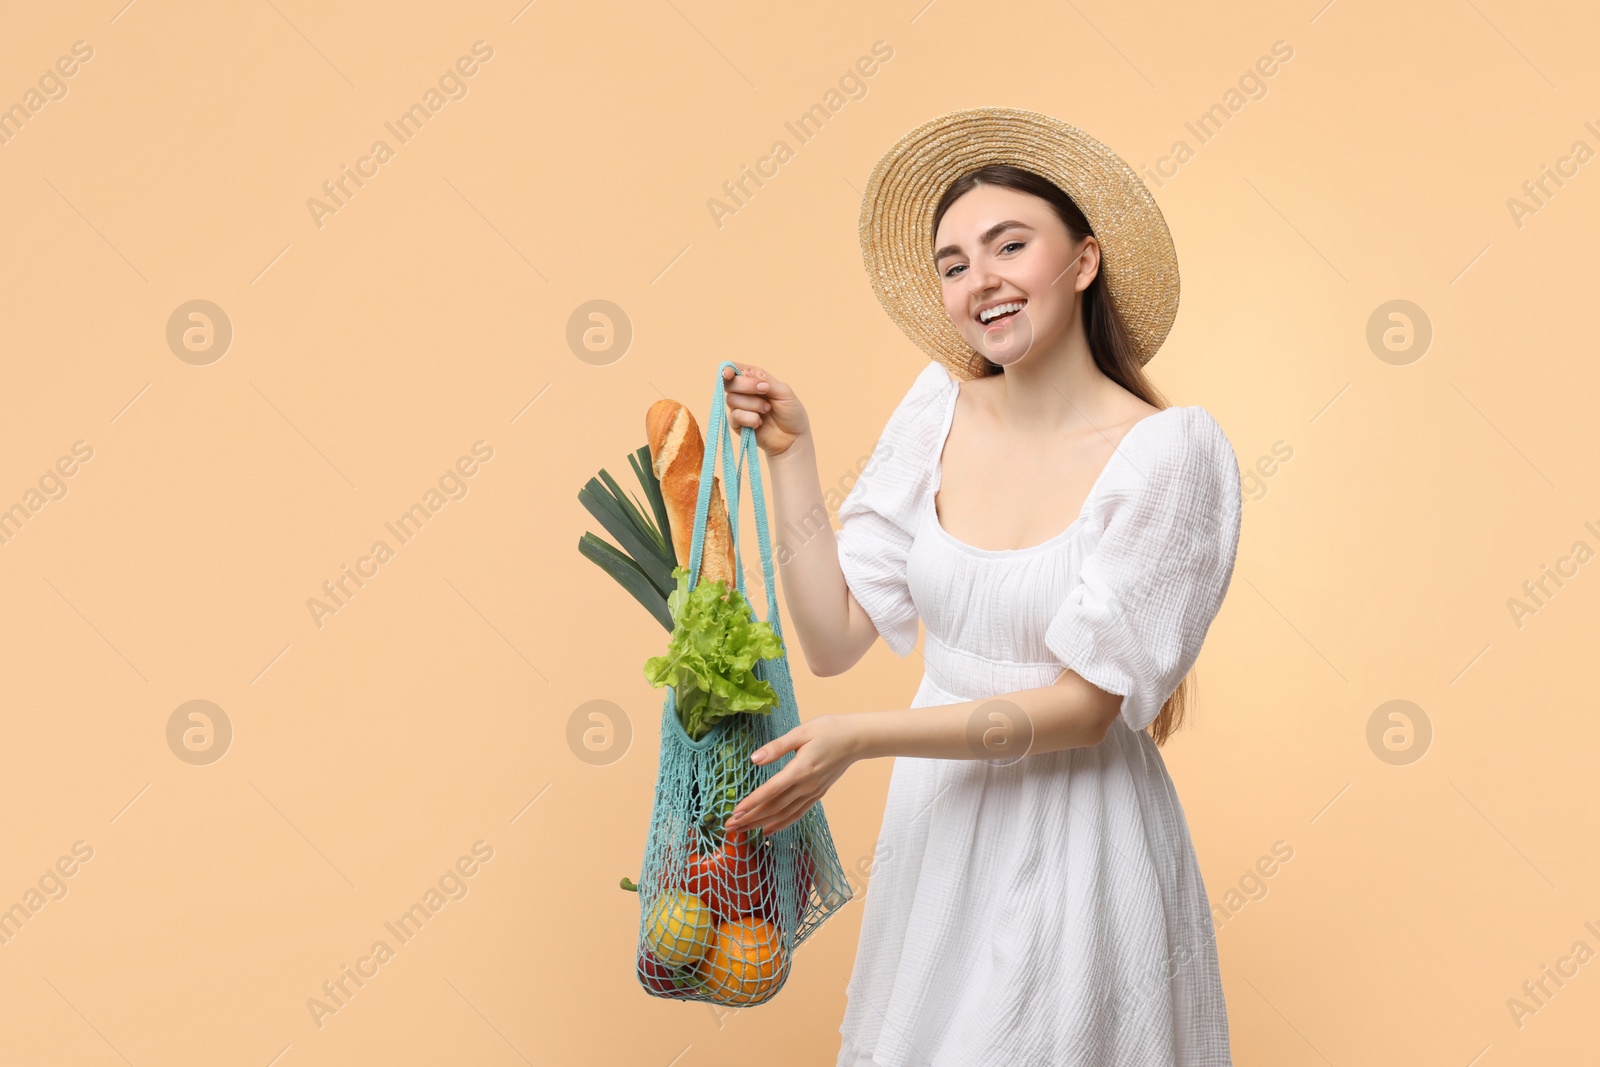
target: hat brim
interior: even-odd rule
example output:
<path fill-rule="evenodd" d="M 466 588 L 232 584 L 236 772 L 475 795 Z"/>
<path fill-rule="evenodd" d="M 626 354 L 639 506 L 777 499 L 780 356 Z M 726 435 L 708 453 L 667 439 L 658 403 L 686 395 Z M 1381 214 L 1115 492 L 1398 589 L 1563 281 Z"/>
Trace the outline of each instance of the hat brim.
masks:
<path fill-rule="evenodd" d="M 1130 166 L 1113 151 L 1083 131 L 1051 116 L 1023 109 L 984 107 L 955 111 L 915 127 L 886 152 L 874 168 L 863 197 L 858 228 L 864 264 L 875 293 L 889 316 L 915 344 L 963 378 L 970 378 L 981 364 L 975 351 L 958 332 L 944 308 L 941 283 L 932 258 L 932 218 L 937 201 L 956 179 L 986 164 L 1007 163 L 1036 172 L 1065 190 L 1085 214 L 1101 248 L 1101 273 L 1142 365 L 1155 355 L 1175 320 L 1179 297 L 1179 277 L 1175 249 L 1167 225 L 1151 193 Z"/>

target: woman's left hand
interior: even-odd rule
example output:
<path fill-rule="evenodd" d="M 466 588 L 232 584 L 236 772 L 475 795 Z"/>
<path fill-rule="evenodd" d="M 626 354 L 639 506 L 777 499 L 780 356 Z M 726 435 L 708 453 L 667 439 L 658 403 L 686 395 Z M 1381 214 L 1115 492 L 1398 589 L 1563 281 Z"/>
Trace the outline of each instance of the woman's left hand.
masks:
<path fill-rule="evenodd" d="M 797 822 L 806 812 L 859 757 L 859 717 L 848 715 L 820 715 L 755 750 L 755 762 L 764 765 L 791 751 L 796 753 L 785 767 L 739 802 L 726 824 L 729 829 L 759 827 L 769 836 Z"/>

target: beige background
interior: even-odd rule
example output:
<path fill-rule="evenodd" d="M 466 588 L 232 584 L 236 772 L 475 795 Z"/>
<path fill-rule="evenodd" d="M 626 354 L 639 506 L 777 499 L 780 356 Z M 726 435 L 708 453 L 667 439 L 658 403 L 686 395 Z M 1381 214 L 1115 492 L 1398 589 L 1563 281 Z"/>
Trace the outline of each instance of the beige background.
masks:
<path fill-rule="evenodd" d="M 1151 169 L 1183 138 L 1194 152 L 1151 186 L 1174 232 L 1185 284 L 1176 328 L 1150 370 L 1170 398 L 1214 413 L 1252 477 L 1235 582 L 1202 656 L 1199 716 L 1166 748 L 1213 901 L 1238 1064 L 1567 1064 L 1592 1058 L 1600 988 L 1594 685 L 1582 668 L 1596 638 L 1600 485 L 1594 470 L 1592 322 L 1600 100 L 1591 47 L 1600 18 L 1580 3 L 1080 4 L 841 3 L 765 11 L 719 2 L 372 4 L 107 2 L 9 6 L 0 40 L 0 105 L 40 105 L 0 148 L 5 227 L 0 506 L 15 510 L 0 551 L 6 686 L 0 906 L 39 905 L 0 948 L 0 1059 L 15 1064 L 634 1064 L 833 1063 L 861 913 L 858 897 L 807 944 L 783 996 L 763 1008 L 727 1013 L 646 997 L 631 974 L 637 903 L 616 882 L 639 869 L 662 698 L 639 673 L 666 634 L 574 547 L 591 522 L 575 493 L 602 466 L 628 485 L 647 406 L 665 394 L 706 412 L 720 359 L 754 360 L 794 383 L 813 414 L 824 481 L 842 488 L 924 361 L 873 301 L 855 243 L 860 191 L 878 155 L 909 127 L 955 107 L 1009 103 L 1063 116 Z M 905 706 L 922 667 L 879 646 L 847 677 L 796 677 L 803 715 Z M 891 763 L 854 767 L 825 802 L 846 865 L 872 855 Z M 221 760 L 195 766 L 168 743 L 168 721 L 189 700 L 212 701 L 233 731 Z M 385 930 L 478 843 L 492 854 L 408 944 Z M 786 129 L 880 41 L 893 53 L 807 144 Z M 1433 340 L 1385 362 L 1366 341 L 1373 312 L 1399 298 L 1419 307 Z M 568 318 L 597 298 L 626 314 L 632 343 L 582 359 L 567 343 Z M 385 130 L 481 40 L 493 53 L 404 145 Z M 232 325 L 231 345 L 178 358 L 167 322 L 191 300 L 214 301 Z M 1294 52 L 1204 145 L 1187 129 L 1281 40 Z M 782 138 L 794 156 L 719 228 L 706 203 Z M 568 720 L 594 700 L 616 704 L 619 735 L 598 765 L 568 747 Z M 306 1003 L 384 938 L 394 955 L 319 1027 Z M 316 621 L 307 603 L 382 538 L 396 551 L 337 612 Z M 383 138 L 395 151 L 320 226 L 306 203 Z M 1519 626 L 1507 602 L 1582 541 L 1585 564 Z M 1586 162 L 1520 221 L 1507 203 L 1582 142 Z M 1410 748 L 1369 742 L 1369 722 L 1390 700 L 1412 701 Z M 404 545 L 384 527 L 430 494 L 438 512 Z M 1561 965 L 1572 975 L 1539 1004 L 1522 987 Z M 93 54 L 58 85 L 45 75 L 82 40 Z"/>

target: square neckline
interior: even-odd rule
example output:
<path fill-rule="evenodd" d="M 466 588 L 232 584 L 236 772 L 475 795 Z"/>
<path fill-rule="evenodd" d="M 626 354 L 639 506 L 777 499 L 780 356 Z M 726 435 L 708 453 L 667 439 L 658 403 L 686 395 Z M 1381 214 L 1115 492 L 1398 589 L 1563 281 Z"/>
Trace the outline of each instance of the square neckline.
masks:
<path fill-rule="evenodd" d="M 1077 517 L 1063 530 L 1042 542 L 1032 545 L 1008 549 L 992 549 L 976 546 L 957 538 L 944 527 L 938 515 L 935 499 L 943 480 L 943 452 L 952 428 L 959 391 L 960 381 L 951 376 L 950 397 L 946 405 L 942 428 L 933 452 L 933 478 L 926 496 L 926 510 L 932 526 L 946 541 L 963 550 L 979 556 L 1003 558 L 1028 555 L 1053 547 L 1075 532 L 1085 519 L 1098 491 L 1129 437 L 1139 426 L 1156 418 L 1165 412 L 1185 410 L 1179 405 L 1160 409 L 1137 420 L 1124 433 L 1093 482 Z"/>

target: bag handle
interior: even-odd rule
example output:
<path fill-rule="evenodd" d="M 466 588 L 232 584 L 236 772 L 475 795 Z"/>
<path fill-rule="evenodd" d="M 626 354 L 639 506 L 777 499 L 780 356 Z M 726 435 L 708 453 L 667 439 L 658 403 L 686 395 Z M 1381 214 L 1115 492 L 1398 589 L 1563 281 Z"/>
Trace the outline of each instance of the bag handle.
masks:
<path fill-rule="evenodd" d="M 754 427 L 740 427 L 741 444 L 738 465 L 735 469 L 731 441 L 732 429 L 726 411 L 726 383 L 721 371 L 731 366 L 738 375 L 738 364 L 726 359 L 718 367 L 697 500 L 689 572 L 691 589 L 697 584 L 708 520 L 714 464 L 718 451 L 722 453 L 723 479 L 735 564 L 735 585 L 742 595 L 746 594 L 738 540 L 740 486 L 746 455 L 756 454 L 749 464 L 752 497 L 768 604 L 767 621 L 781 637 L 781 629 L 775 589 L 773 555 Z"/>

